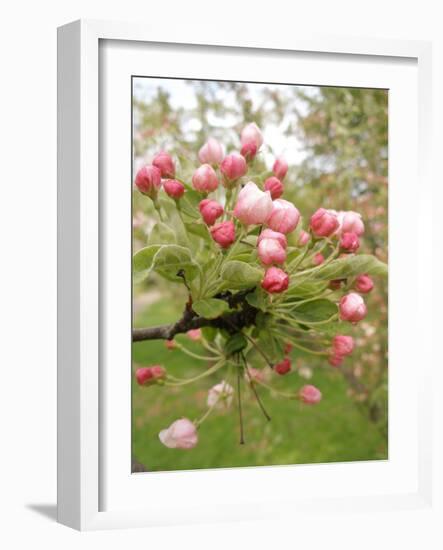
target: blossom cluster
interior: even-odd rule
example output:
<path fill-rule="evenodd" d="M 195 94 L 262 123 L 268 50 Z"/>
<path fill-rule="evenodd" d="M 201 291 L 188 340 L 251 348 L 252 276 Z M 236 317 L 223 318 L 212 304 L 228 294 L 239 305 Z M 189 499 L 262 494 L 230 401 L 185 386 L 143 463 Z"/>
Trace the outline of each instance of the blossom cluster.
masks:
<path fill-rule="evenodd" d="M 239 244 L 245 243 L 254 249 L 252 258 L 262 271 L 262 275 L 257 287 L 269 298 L 268 307 L 276 318 L 280 313 L 283 320 L 293 304 L 297 307 L 303 302 L 284 301 L 284 296 L 300 279 L 300 273 L 312 279 L 332 262 L 355 255 L 360 247 L 365 228 L 361 215 L 353 211 L 338 211 L 322 207 L 313 212 L 305 225 L 299 210 L 292 202 L 283 198 L 289 163 L 281 156 L 275 159 L 271 171 L 262 176 L 249 175 L 264 143 L 263 133 L 254 122 L 243 128 L 240 135 L 240 151 L 225 154 L 222 144 L 214 138 L 209 138 L 198 152 L 199 165 L 187 182 L 177 177 L 175 161 L 167 151 L 161 151 L 153 157 L 151 164 L 142 167 L 136 174 L 135 183 L 137 189 L 152 200 L 156 208 L 160 210 L 158 200 L 161 189 L 173 200 L 181 214 L 181 202 L 189 191 L 198 194 L 198 223 L 206 228 L 212 244 L 221 254 L 219 268 Z M 345 288 L 346 293 L 337 299 L 337 315 L 332 318 L 353 325 L 365 318 L 367 309 L 363 295 L 373 290 L 374 282 L 368 273 L 358 273 L 347 282 L 347 277 L 329 280 L 326 291 L 322 290 L 317 299 Z M 274 375 L 284 376 L 292 372 L 291 353 L 293 345 L 303 350 L 325 355 L 330 365 L 337 369 L 355 349 L 355 339 L 347 334 L 335 334 L 328 347 L 321 351 L 304 348 L 291 336 L 284 346 L 284 356 L 272 365 Z M 178 419 L 159 434 L 160 441 L 169 448 L 190 449 L 198 443 L 198 428 L 208 413 L 200 420 Z M 230 409 L 235 391 L 229 381 L 223 380 L 209 389 L 207 399 L 208 411 Z M 143 387 L 158 384 L 173 385 L 182 383 L 169 376 L 162 366 L 154 365 L 136 370 L 136 382 Z M 319 403 L 322 398 L 321 390 L 312 385 L 304 385 L 293 397 L 308 405 Z M 248 384 L 268 386 L 262 370 L 239 363 Z M 215 360 L 217 369 L 232 361 L 221 347 Z M 187 331 L 190 339 L 205 343 L 200 328 Z M 186 352 L 183 346 L 172 339 L 165 342 L 169 349 L 179 348 Z M 217 290 L 213 291 L 203 298 L 218 298 Z M 315 321 L 309 326 L 314 333 L 317 327 Z"/>

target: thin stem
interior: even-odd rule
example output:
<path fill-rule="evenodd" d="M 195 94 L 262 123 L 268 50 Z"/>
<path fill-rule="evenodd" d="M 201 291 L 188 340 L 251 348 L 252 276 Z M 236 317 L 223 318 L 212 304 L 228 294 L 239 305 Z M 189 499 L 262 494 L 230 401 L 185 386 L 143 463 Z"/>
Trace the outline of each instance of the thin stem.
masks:
<path fill-rule="evenodd" d="M 314 297 L 305 299 L 306 300 L 294 301 L 290 301 L 280 304 L 279 303 L 279 307 L 284 308 L 288 308 L 292 309 L 310 302 L 315 301 L 324 296 L 324 292 L 323 294 Z"/>
<path fill-rule="evenodd" d="M 332 241 L 326 240 L 325 240 L 318 249 L 315 249 L 315 247 L 313 247 L 310 249 L 312 252 L 312 254 L 306 259 L 310 262 L 312 262 L 312 259 L 318 254 L 322 253 L 327 246 L 333 243 L 330 242 Z"/>
<path fill-rule="evenodd" d="M 240 435 L 240 444 L 245 444 L 244 435 L 243 416 L 242 412 L 241 391 L 241 370 L 239 366 L 238 368 L 237 379 L 237 387 L 238 409 L 239 413 Z"/>
<path fill-rule="evenodd" d="M 303 325 L 311 326 L 315 327 L 330 323 L 331 322 L 338 318 L 338 313 L 335 314 L 328 319 L 327 319 L 323 321 L 315 321 L 317 322 L 309 321 L 298 321 L 297 319 L 289 317 L 280 313 L 279 316 L 280 318 L 285 320 L 289 323 L 293 323 L 294 321 Z"/>
<path fill-rule="evenodd" d="M 204 348 L 209 351 L 213 353 L 218 356 L 221 356 L 221 350 L 214 347 L 210 345 L 208 341 L 203 337 L 201 339 L 201 343 Z"/>
<path fill-rule="evenodd" d="M 195 353 L 191 351 L 181 344 L 177 342 L 176 343 L 176 347 L 189 356 L 202 361 L 213 361 L 218 357 L 210 356 L 203 356 Z"/>
<path fill-rule="evenodd" d="M 217 402 L 210 407 L 208 409 L 202 416 L 200 419 L 196 420 L 193 422 L 196 427 L 197 428 L 201 427 L 200 426 L 206 419 L 211 413 L 214 409 L 217 403 Z"/>
<path fill-rule="evenodd" d="M 335 291 L 327 288 L 324 291 L 319 294 L 313 297 L 302 300 L 297 301 L 291 300 L 280 304 L 280 307 L 288 307 L 292 308 L 292 307 L 301 305 L 308 302 L 317 300 L 320 298 L 325 298 L 335 293 Z"/>
<path fill-rule="evenodd" d="M 208 409 L 202 416 L 201 418 L 195 421 L 194 420 L 194 425 L 198 428 L 206 419 L 216 407 L 223 394 L 224 391 L 227 384 L 224 380 L 222 391 L 219 395 L 218 395 L 216 400 Z"/>
<path fill-rule="evenodd" d="M 264 387 L 265 388 L 269 391 L 277 394 L 285 398 L 290 399 L 297 399 L 299 398 L 298 394 L 289 393 L 280 391 L 265 383 L 257 380 L 257 384 Z"/>
<path fill-rule="evenodd" d="M 321 270 L 335 259 L 340 249 L 340 242 L 338 242 L 335 248 L 328 257 L 323 263 L 317 266 L 303 270 L 298 273 L 298 276 L 305 275 L 309 275 L 306 278 L 296 282 L 297 286 L 308 280 L 311 275 L 317 271 Z M 319 250 L 323 250 L 324 246 L 329 243 L 327 243 Z M 319 253 L 316 250 L 315 254 Z"/>
<path fill-rule="evenodd" d="M 232 189 L 228 188 L 226 189 L 225 200 L 225 211 L 231 210 L 232 191 Z"/>
<path fill-rule="evenodd" d="M 180 382 L 175 383 L 171 383 L 166 380 L 164 383 L 168 386 L 181 386 L 189 384 L 213 374 L 218 370 L 224 365 L 224 361 L 219 361 L 214 365 L 204 372 L 192 378 L 180 380 Z"/>
<path fill-rule="evenodd" d="M 258 345 L 250 336 L 243 332 L 243 335 L 249 340 L 251 344 L 262 356 L 265 360 L 269 367 L 273 368 L 273 364 L 270 360 L 265 353 Z"/>
<path fill-rule="evenodd" d="M 228 323 L 235 329 L 241 333 L 262 356 L 265 360 L 268 365 L 272 368 L 273 364 L 264 352 L 253 339 L 253 338 L 249 336 L 246 332 L 240 331 L 239 330 L 237 326 L 235 326 L 235 324 L 231 322 Z"/>
<path fill-rule="evenodd" d="M 293 266 L 289 265 L 288 268 L 288 275 L 292 275 L 297 269 L 298 267 L 302 262 L 310 249 L 308 245 L 306 245 L 305 251 L 301 254 L 302 255 L 294 260 L 295 264 Z"/>
<path fill-rule="evenodd" d="M 249 371 L 245 356 L 242 353 L 242 357 L 247 375 L 249 379 L 250 386 L 253 392 L 257 402 L 266 419 L 270 422 L 271 418 L 270 416 L 267 412 L 259 396 L 255 387 L 254 382 Z"/>
<path fill-rule="evenodd" d="M 161 221 L 163 222 L 165 221 L 164 218 L 163 214 L 161 210 L 161 207 L 159 203 L 157 198 L 153 199 L 152 198 L 154 206 L 158 214 Z"/>
<path fill-rule="evenodd" d="M 298 341 L 288 335 L 285 335 L 285 340 L 289 341 L 293 346 L 301 350 L 314 355 L 325 356 L 329 355 L 328 354 L 328 353 L 323 351 L 319 351 L 313 350 L 302 345 L 298 343 Z M 276 331 L 270 331 L 277 336 L 281 336 L 281 333 L 280 333 Z"/>
<path fill-rule="evenodd" d="M 235 242 L 230 248 L 224 259 L 226 261 L 227 261 L 232 257 L 234 252 L 245 235 L 246 231 L 243 225 L 240 230 L 239 236 Z"/>

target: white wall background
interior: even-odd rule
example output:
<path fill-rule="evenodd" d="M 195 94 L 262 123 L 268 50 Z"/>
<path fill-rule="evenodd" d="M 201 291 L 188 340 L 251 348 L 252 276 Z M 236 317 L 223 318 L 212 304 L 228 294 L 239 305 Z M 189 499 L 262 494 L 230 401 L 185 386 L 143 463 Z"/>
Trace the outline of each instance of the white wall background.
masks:
<path fill-rule="evenodd" d="M 211 549 L 254 547 L 258 549 L 283 548 L 373 549 L 404 548 L 442 548 L 442 535 L 429 514 L 405 512 L 384 516 L 314 517 L 289 524 L 270 523 L 207 526 L 78 534 L 54 523 L 56 491 L 56 185 L 56 27 L 79 17 L 153 22 L 166 28 L 172 17 L 192 29 L 203 25 L 224 27 L 228 36 L 230 29 L 255 27 L 265 35 L 271 32 L 296 34 L 298 28 L 312 28 L 313 32 L 362 36 L 434 40 L 435 97 L 440 97 L 440 105 L 435 108 L 435 143 L 442 146 L 443 50 L 442 17 L 438 10 L 440 2 L 430 0 L 394 2 L 383 0 L 318 0 L 311 2 L 275 0 L 271 3 L 231 0 L 209 2 L 205 0 L 154 2 L 147 0 L 66 0 L 62 2 L 17 0 L 3 5 L 0 27 L 1 54 L 0 117 L 0 190 L 1 261 L 0 278 L 0 408 L 1 412 L 0 491 L 0 546 L 9 549 L 32 547 L 43 548 L 106 548 Z M 435 282 L 442 282 L 442 269 L 434 272 Z M 435 221 L 440 206 L 435 200 Z M 441 232 L 441 224 L 435 223 L 435 231 Z M 441 175 L 435 169 L 435 177 L 441 180 Z M 443 408 L 437 403 L 440 415 Z"/>

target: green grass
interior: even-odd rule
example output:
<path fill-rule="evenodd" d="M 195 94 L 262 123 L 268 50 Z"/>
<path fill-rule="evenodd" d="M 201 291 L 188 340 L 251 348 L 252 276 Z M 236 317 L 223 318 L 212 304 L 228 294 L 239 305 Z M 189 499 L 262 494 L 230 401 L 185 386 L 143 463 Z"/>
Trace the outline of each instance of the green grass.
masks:
<path fill-rule="evenodd" d="M 133 456 L 150 471 L 159 471 L 227 467 L 293 464 L 383 459 L 387 458 L 387 442 L 369 418 L 361 413 L 347 395 L 347 386 L 339 372 L 314 362 L 307 356 L 303 363 L 315 368 L 313 377 L 308 381 L 293 372 L 283 377 L 273 375 L 270 383 L 285 391 L 297 391 L 303 384 L 312 383 L 322 390 L 323 400 L 315 406 L 304 405 L 299 402 L 275 397 L 263 388 L 257 388 L 272 419 L 267 423 L 249 389 L 243 384 L 243 402 L 246 445 L 239 445 L 239 423 L 235 401 L 228 411 L 214 411 L 199 429 L 199 444 L 194 449 L 187 451 L 166 448 L 159 441 L 157 433 L 182 415 L 195 420 L 205 412 L 207 391 L 211 386 L 221 381 L 226 374 L 224 368 L 213 375 L 181 388 L 155 386 L 143 388 L 133 383 L 132 409 L 133 415 L 132 436 Z M 133 369 L 140 365 L 161 364 L 176 377 L 187 378 L 198 374 L 206 367 L 206 363 L 195 360 L 178 350 L 166 350 L 163 340 L 133 343 Z M 149 306 L 136 322 L 137 327 L 173 322 L 180 314 L 172 300 L 161 300 Z M 182 335 L 181 340 L 197 351 L 200 347 Z M 293 359 L 303 356 L 293 354 Z"/>

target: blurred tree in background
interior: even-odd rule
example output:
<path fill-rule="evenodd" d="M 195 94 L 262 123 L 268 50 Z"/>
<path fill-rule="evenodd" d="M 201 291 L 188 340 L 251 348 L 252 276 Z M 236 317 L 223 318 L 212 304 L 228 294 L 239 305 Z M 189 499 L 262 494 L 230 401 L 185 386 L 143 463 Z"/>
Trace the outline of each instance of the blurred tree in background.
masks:
<path fill-rule="evenodd" d="M 254 170 L 257 174 L 269 171 L 274 157 L 282 154 L 288 159 L 290 167 L 285 183 L 285 198 L 292 201 L 302 213 L 311 214 L 320 206 L 337 210 L 353 210 L 361 213 L 366 227 L 361 249 L 386 262 L 388 249 L 387 207 L 388 201 L 388 94 L 386 90 L 348 88 L 259 85 L 227 82 L 187 81 L 175 81 L 155 79 L 134 80 L 133 119 L 134 172 L 160 149 L 165 149 L 178 159 L 180 173 L 189 178 L 198 163 L 197 152 L 209 136 L 215 137 L 224 144 L 228 152 L 239 149 L 239 134 L 244 124 L 254 121 L 263 131 L 266 143 L 274 145 L 275 151 L 267 145 L 255 161 Z M 281 440 L 269 440 L 268 426 L 261 438 L 262 452 L 248 455 L 242 450 L 243 458 L 223 458 L 214 449 L 210 458 L 196 453 L 194 463 L 186 457 L 173 456 L 174 465 L 147 445 L 147 430 L 158 429 L 152 415 L 160 415 L 174 403 L 153 390 L 151 404 L 134 389 L 133 406 L 133 447 L 139 460 L 159 469 L 339 460 L 382 458 L 387 457 L 387 281 L 380 279 L 369 297 L 369 316 L 352 332 L 358 345 L 353 355 L 338 369 L 333 368 L 324 360 L 293 352 L 293 360 L 301 377 L 319 376 L 337 392 L 344 391 L 360 419 L 353 418 L 355 433 L 349 423 L 327 428 L 336 435 L 329 441 L 313 436 L 310 448 L 296 453 L 279 447 Z M 185 299 L 184 289 L 178 285 L 167 285 L 168 301 L 172 293 L 173 301 L 165 305 L 158 302 L 167 283 L 155 278 L 148 281 L 140 294 L 134 296 L 134 326 L 174 321 Z M 146 237 L 155 218 L 140 193 L 133 193 L 134 252 L 146 244 Z M 152 360 L 152 355 L 172 361 L 160 342 L 147 342 L 133 346 L 133 360 L 140 363 Z M 347 422 L 340 415 L 351 417 L 348 407 L 341 411 L 320 409 L 319 415 L 335 415 L 337 422 Z M 216 420 L 221 441 L 225 441 L 229 430 Z M 187 399 L 193 403 L 198 396 L 193 395 L 175 396 L 175 400 Z M 344 437 L 343 449 L 354 446 L 347 455 L 336 441 Z M 368 437 L 367 449 L 358 447 L 361 437 Z M 305 423 L 315 423 L 315 416 L 306 421 L 306 415 L 301 413 Z M 269 457 L 270 448 L 281 455 Z M 250 429 L 256 429 L 253 420 Z M 296 423 L 299 434 L 302 427 Z"/>
<path fill-rule="evenodd" d="M 316 203 L 339 210 L 355 210 L 362 214 L 366 227 L 363 243 L 363 250 L 373 254 L 384 262 L 388 262 L 388 228 L 387 224 L 388 186 L 388 94 L 386 90 L 324 87 L 318 89 L 316 94 L 310 95 L 299 89 L 296 94 L 305 104 L 307 112 L 304 116 L 299 113 L 294 127 L 287 130 L 297 132 L 304 144 L 307 155 L 297 170 L 297 187 L 302 188 L 291 198 L 305 201 L 304 206 L 314 210 Z M 370 310 L 370 315 L 362 325 L 363 332 L 358 343 L 359 354 L 355 356 L 352 366 L 345 374 L 350 384 L 350 394 L 366 407 L 372 421 L 380 423 L 381 429 L 387 430 L 387 282 L 379 281 L 371 296 L 373 306 Z"/>

